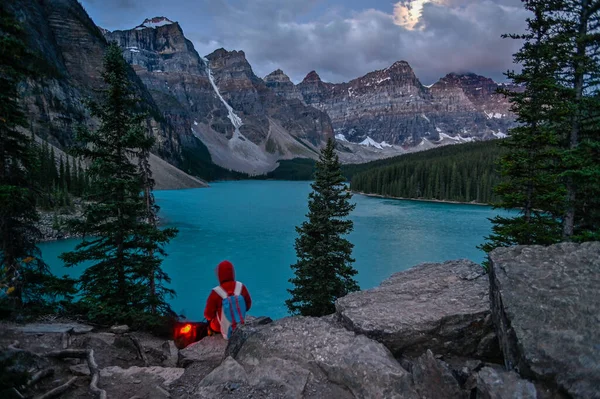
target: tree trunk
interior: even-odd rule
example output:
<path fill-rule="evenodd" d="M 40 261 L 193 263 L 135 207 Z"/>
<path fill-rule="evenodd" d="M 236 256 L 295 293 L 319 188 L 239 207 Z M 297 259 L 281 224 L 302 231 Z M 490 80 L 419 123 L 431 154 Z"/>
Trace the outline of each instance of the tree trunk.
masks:
<path fill-rule="evenodd" d="M 581 7 L 579 17 L 578 30 L 578 34 L 576 38 L 576 53 L 573 62 L 575 101 L 575 113 L 572 118 L 572 123 L 569 141 L 569 150 L 572 151 L 578 146 L 581 123 L 581 115 L 580 108 L 584 85 L 584 72 L 581 60 L 586 56 L 586 45 L 584 39 L 587 34 L 587 27 L 589 16 L 589 0 L 581 0 Z M 576 185 L 572 176 L 568 176 L 566 184 L 567 193 L 566 198 L 566 209 L 563 221 L 563 239 L 569 241 L 573 235 L 574 231 L 576 193 Z"/>

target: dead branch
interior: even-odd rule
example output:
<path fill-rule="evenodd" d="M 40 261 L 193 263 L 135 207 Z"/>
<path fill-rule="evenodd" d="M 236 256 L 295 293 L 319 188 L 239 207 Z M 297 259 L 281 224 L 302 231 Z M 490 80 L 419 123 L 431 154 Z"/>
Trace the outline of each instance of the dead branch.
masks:
<path fill-rule="evenodd" d="M 61 394 L 69 389 L 71 385 L 73 385 L 77 379 L 77 377 L 73 377 L 68 381 L 64 384 L 58 387 L 53 389 L 38 397 L 35 399 L 46 399 L 55 397 Z"/>
<path fill-rule="evenodd" d="M 124 334 L 124 335 L 129 337 L 134 344 L 140 356 L 140 357 L 143 361 L 145 366 L 148 366 L 149 363 L 147 357 L 145 353 L 144 348 L 139 339 L 132 334 Z"/>
<path fill-rule="evenodd" d="M 32 356 L 33 357 L 37 358 L 41 358 L 42 356 L 34 352 L 25 349 L 19 348 L 20 342 L 15 340 L 12 344 L 8 345 L 7 349 L 14 352 L 21 353 L 25 353 Z"/>
<path fill-rule="evenodd" d="M 17 389 L 13 387 L 12 390 L 12 391 L 17 397 L 21 399 L 25 399 L 25 398 Z"/>
<path fill-rule="evenodd" d="M 23 349 L 19 348 L 18 347 L 20 343 L 18 340 L 15 340 L 13 343 L 8 346 L 8 349 L 15 351 L 24 351 Z"/>
<path fill-rule="evenodd" d="M 67 350 L 55 351 L 47 353 L 46 356 L 64 359 L 65 358 L 77 358 L 86 359 L 90 372 L 91 377 L 90 390 L 96 394 L 97 394 L 100 399 L 106 399 L 107 397 L 106 391 L 101 389 L 97 386 L 99 379 L 99 369 L 94 357 L 94 353 L 93 349 L 65 349 Z"/>
<path fill-rule="evenodd" d="M 40 371 L 33 375 L 31 379 L 27 382 L 27 386 L 31 386 L 35 384 L 42 379 L 53 375 L 55 370 L 51 368 L 47 369 L 45 369 Z"/>

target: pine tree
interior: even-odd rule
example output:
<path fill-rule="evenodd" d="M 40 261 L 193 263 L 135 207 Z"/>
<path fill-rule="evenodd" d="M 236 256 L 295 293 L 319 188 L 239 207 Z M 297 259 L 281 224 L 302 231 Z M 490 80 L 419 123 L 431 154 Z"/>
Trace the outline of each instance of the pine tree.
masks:
<path fill-rule="evenodd" d="M 0 297 L 1 301 L 11 300 L 16 306 L 44 304 L 51 297 L 58 294 L 63 288 L 69 291 L 70 281 L 57 279 L 51 275 L 46 265 L 41 258 L 35 241 L 41 236 L 35 224 L 38 219 L 35 196 L 31 186 L 31 177 L 37 175 L 34 148 L 29 137 L 19 131 L 19 127 L 26 127 L 27 123 L 18 101 L 18 83 L 33 72 L 27 67 L 29 54 L 24 43 L 22 30 L 9 10 L 7 2 L 0 2 Z"/>
<path fill-rule="evenodd" d="M 298 259 L 297 263 L 291 266 L 295 275 L 290 281 L 294 287 L 289 291 L 292 297 L 285 302 L 291 313 L 307 316 L 322 316 L 335 312 L 335 300 L 357 290 L 359 286 L 352 277 L 358 273 L 351 265 L 355 260 L 351 257 L 353 245 L 343 236 L 353 231 L 353 221 L 345 219 L 356 206 L 349 202 L 351 195 L 347 190 L 338 157 L 335 153 L 333 140 L 329 139 L 327 145 L 321 152 L 320 159 L 316 164 L 315 179 L 311 186 L 313 190 L 309 195 L 307 220 L 301 226 L 295 228 L 299 235 L 296 240 L 295 247 Z"/>
<path fill-rule="evenodd" d="M 510 38 L 524 40 L 524 45 L 514 58 L 516 63 L 522 64 L 522 72 L 510 72 L 506 75 L 517 85 L 525 86 L 525 90 L 521 92 L 504 91 L 512 103 L 512 109 L 517 115 L 519 126 L 511 130 L 510 137 L 502 142 L 509 152 L 500 159 L 501 173 L 506 179 L 494 189 L 502 198 L 497 207 L 508 209 L 520 209 L 519 214 L 514 217 L 506 217 L 498 216 L 492 219 L 493 233 L 480 248 L 489 253 L 496 247 L 516 245 L 530 245 L 535 244 L 548 245 L 560 241 L 560 207 L 563 193 L 556 168 L 558 149 L 560 138 L 557 132 L 557 126 L 568 112 L 561 97 L 564 91 L 556 81 L 557 65 L 553 58 L 558 50 L 553 40 L 555 21 L 554 16 L 556 2 L 544 0 L 524 0 L 525 7 L 533 13 L 533 17 L 528 20 L 528 33 L 521 35 L 509 35 Z"/>
<path fill-rule="evenodd" d="M 159 230 L 155 223 L 148 222 L 148 208 L 145 193 L 148 186 L 148 179 L 133 160 L 147 156 L 154 141 L 141 126 L 145 116 L 137 111 L 140 101 L 134 94 L 127 76 L 128 67 L 118 46 L 114 43 L 108 47 L 104 62 L 103 78 L 107 86 L 102 104 L 91 104 L 92 115 L 99 118 L 102 123 L 95 133 L 82 128 L 78 133 L 79 146 L 72 151 L 90 161 L 87 172 L 93 183 L 88 196 L 91 201 L 84 210 L 84 220 L 70 222 L 72 231 L 85 235 L 83 241 L 71 252 L 60 255 L 68 267 L 85 262 L 90 264 L 80 278 L 82 301 L 88 308 L 88 317 L 94 320 L 107 323 L 124 322 L 136 326 L 146 326 L 157 321 L 158 316 L 172 313 L 165 298 L 174 293 L 162 284 L 170 280 L 160 267 L 164 253 L 163 247 L 177 232 L 173 229 Z M 156 282 L 153 296 L 148 288 L 150 281 Z M 158 315 L 151 315 L 156 308 Z"/>
<path fill-rule="evenodd" d="M 600 239 L 600 60 L 597 56 L 600 52 L 600 36 L 598 32 L 600 21 L 600 0 L 560 0 L 555 11 L 557 18 L 557 33 L 554 39 L 561 48 L 556 56 L 561 68 L 557 76 L 564 89 L 562 97 L 569 110 L 568 117 L 561 127 L 567 133 L 564 144 L 565 150 L 561 155 L 563 170 L 562 175 L 566 185 L 566 192 L 563 222 L 563 240 L 583 241 Z"/>

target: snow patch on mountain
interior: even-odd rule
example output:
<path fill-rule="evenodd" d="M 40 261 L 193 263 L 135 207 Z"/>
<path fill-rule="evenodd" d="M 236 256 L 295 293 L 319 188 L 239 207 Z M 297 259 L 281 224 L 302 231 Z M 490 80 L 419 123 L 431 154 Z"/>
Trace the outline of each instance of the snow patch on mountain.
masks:
<path fill-rule="evenodd" d="M 340 141 L 348 142 L 348 141 L 345 136 L 345 135 L 340 133 L 335 135 L 335 139 L 339 140 Z"/>
<path fill-rule="evenodd" d="M 453 137 L 440 131 L 438 131 L 440 139 L 440 141 L 446 139 L 454 141 L 459 142 L 461 141 L 459 137 Z"/>
<path fill-rule="evenodd" d="M 382 145 L 379 143 L 378 143 L 370 137 L 368 136 L 366 139 L 359 143 L 361 145 L 369 147 L 374 147 L 379 149 L 383 149 Z"/>
<path fill-rule="evenodd" d="M 496 138 L 503 139 L 508 137 L 508 135 L 504 133 L 503 133 L 500 131 L 496 132 L 498 133 L 494 132 L 493 133 L 493 134 Z"/>
<path fill-rule="evenodd" d="M 210 82 L 217 96 L 226 108 L 228 111 L 228 118 L 234 126 L 234 134 L 231 140 L 235 139 L 239 139 L 248 140 L 240 133 L 239 129 L 243 124 L 242 119 L 235 113 L 233 109 L 226 101 L 222 96 L 215 81 L 209 66 L 209 60 L 205 58 L 202 58 L 206 66 L 206 71 Z"/>
<path fill-rule="evenodd" d="M 156 18 L 151 18 L 145 19 L 143 23 L 135 28 L 135 30 L 141 30 L 149 28 L 155 29 L 155 28 L 167 25 L 170 25 L 176 23 L 172 21 L 165 17 L 154 17 Z"/>
<path fill-rule="evenodd" d="M 504 115 L 499 113 L 489 113 L 485 111 L 484 112 L 488 119 L 499 119 L 503 118 Z"/>

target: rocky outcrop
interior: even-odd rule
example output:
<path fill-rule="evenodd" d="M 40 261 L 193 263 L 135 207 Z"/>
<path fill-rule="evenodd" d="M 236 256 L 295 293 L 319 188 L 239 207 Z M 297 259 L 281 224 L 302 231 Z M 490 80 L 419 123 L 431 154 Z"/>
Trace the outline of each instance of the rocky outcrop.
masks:
<path fill-rule="evenodd" d="M 235 361 L 246 371 L 248 384 L 258 389 L 284 388 L 283 397 L 301 397 L 302 392 L 311 393 L 305 397 L 417 398 L 409 373 L 403 369 L 384 346 L 364 336 L 354 334 L 336 323 L 330 318 L 311 318 L 295 317 L 278 320 L 264 326 L 254 327 L 255 331 L 249 335 L 235 356 Z"/>
<path fill-rule="evenodd" d="M 511 399 L 515 398 L 524 399 L 537 399 L 539 396 L 535 386 L 529 381 L 520 378 L 518 374 L 514 372 L 506 372 L 495 369 L 496 368 L 485 367 L 476 374 L 476 393 L 478 399 Z"/>
<path fill-rule="evenodd" d="M 20 326 L 0 324 L 0 346 L 9 347 L 0 353 L 0 359 L 15 358 L 19 369 L 41 372 L 51 366 L 56 372 L 53 380 L 62 383 L 75 377 L 89 379 L 90 370 L 77 361 L 60 361 L 42 356 L 57 347 L 92 350 L 100 369 L 100 385 L 112 397 L 243 398 L 323 398 L 516 399 L 598 398 L 598 334 L 597 329 L 600 243 L 582 244 L 562 244 L 549 247 L 519 247 L 498 249 L 490 255 L 490 287 L 481 266 L 465 260 L 420 265 L 391 277 L 375 289 L 352 294 L 337 301 L 337 314 L 319 318 L 291 317 L 272 322 L 267 318 L 248 318 L 248 323 L 239 327 L 228 342 L 219 336 L 207 337 L 179 352 L 172 341 L 163 341 L 138 333 L 117 334 L 107 331 L 93 332 L 90 327 L 76 323 L 39 324 Z M 492 314 L 508 368 L 492 361 L 494 336 L 490 329 L 490 304 L 488 294 L 491 298 Z M 70 397 L 88 397 L 88 383 L 73 385 Z M 30 397 L 38 390 L 49 390 L 51 383 L 47 382 L 27 390 Z"/>
<path fill-rule="evenodd" d="M 467 393 L 462 388 L 452 372 L 449 366 L 442 361 L 435 358 L 431 351 L 427 349 L 427 352 L 415 360 L 410 369 L 415 387 L 420 397 L 424 398 L 451 399 L 468 398 Z"/>
<path fill-rule="evenodd" d="M 508 100 L 495 92 L 500 86 L 490 79 L 472 74 L 461 75 L 449 74 L 430 88 L 422 85 L 407 62 L 399 61 L 388 68 L 370 73 L 346 83 L 334 84 L 323 82 L 314 70 L 297 86 L 306 103 L 326 112 L 331 117 L 336 135 L 341 135 L 348 141 L 357 143 L 370 138 L 378 143 L 396 144 L 407 148 L 429 143 L 440 144 L 452 144 L 474 140 L 504 137 L 509 127 L 514 125 L 514 116 L 510 113 Z"/>
<path fill-rule="evenodd" d="M 287 75 L 280 69 L 277 69 L 263 79 L 267 87 L 271 89 L 277 96 L 290 100 L 298 100 L 304 102 L 303 96 Z"/>
<path fill-rule="evenodd" d="M 598 294 L 600 283 L 600 242 L 580 244 L 564 243 L 548 247 L 534 246 L 521 246 L 497 249 L 490 254 L 490 294 L 493 317 L 507 368 L 518 371 L 520 375 L 540 382 L 573 398 L 600 398 L 600 346 L 600 332 L 598 328 L 600 309 L 600 298 Z"/>
<path fill-rule="evenodd" d="M 374 289 L 349 294 L 336 302 L 336 312 L 342 324 L 356 333 L 363 334 L 382 343 L 396 356 L 416 357 L 428 350 L 438 355 L 452 355 L 496 360 L 500 356 L 493 328 L 490 312 L 487 275 L 482 267 L 468 260 L 459 260 L 436 264 L 422 264 L 394 275 Z"/>

